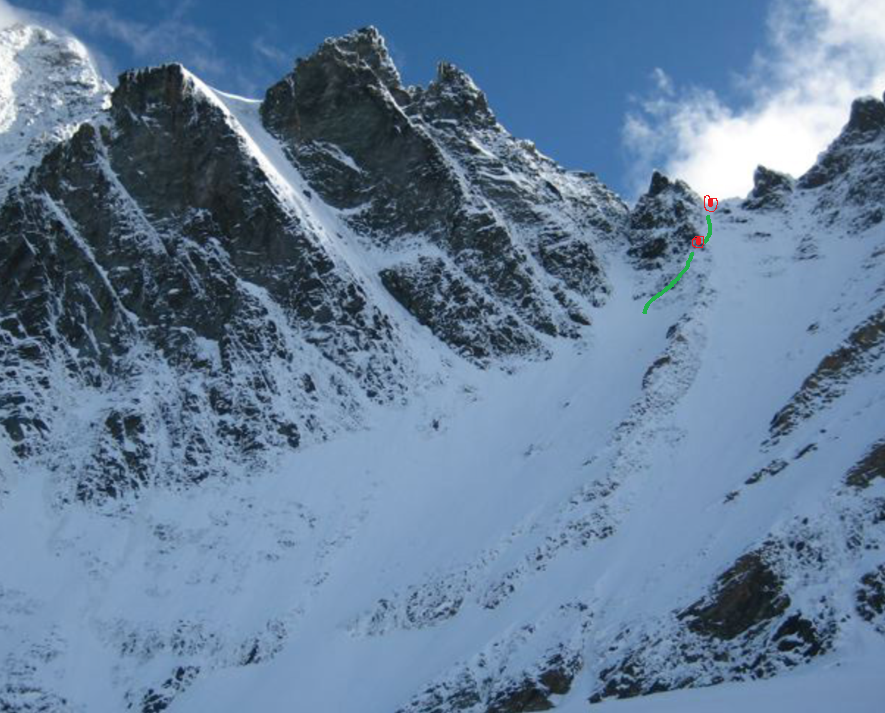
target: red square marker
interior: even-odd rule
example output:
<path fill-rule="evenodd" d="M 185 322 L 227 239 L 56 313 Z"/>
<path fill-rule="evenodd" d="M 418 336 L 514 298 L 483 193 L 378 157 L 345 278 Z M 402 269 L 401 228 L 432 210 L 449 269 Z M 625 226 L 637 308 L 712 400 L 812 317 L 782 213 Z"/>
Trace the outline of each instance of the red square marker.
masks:
<path fill-rule="evenodd" d="M 693 247 L 698 248 L 703 248 L 704 246 L 705 236 L 700 236 L 696 235 L 693 240 Z"/>

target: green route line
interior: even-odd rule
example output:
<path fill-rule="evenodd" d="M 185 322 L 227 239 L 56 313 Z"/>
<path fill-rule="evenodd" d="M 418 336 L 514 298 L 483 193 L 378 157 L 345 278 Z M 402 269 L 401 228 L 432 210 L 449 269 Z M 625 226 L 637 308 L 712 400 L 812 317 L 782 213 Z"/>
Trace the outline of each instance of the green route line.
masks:
<path fill-rule="evenodd" d="M 689 268 L 695 252 L 691 252 L 685 266 L 669 284 L 660 292 L 654 295 L 646 304 L 643 310 L 643 314 L 647 314 L 648 309 L 652 302 L 674 287 Z M 712 223 L 711 216 L 707 215 L 708 232 L 704 244 L 706 245 L 709 241 L 712 235 Z"/>

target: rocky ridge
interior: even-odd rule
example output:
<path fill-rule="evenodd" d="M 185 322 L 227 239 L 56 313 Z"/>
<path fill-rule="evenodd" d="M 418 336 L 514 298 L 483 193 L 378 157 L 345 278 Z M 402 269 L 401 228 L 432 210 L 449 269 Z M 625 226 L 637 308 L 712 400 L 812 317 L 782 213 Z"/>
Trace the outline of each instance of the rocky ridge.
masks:
<path fill-rule="evenodd" d="M 439 65 L 437 78 L 426 88 L 404 87 L 377 30 L 369 28 L 340 39 L 327 41 L 310 58 L 297 62 L 294 72 L 269 90 L 261 111 L 266 127 L 285 143 L 292 161 L 328 203 L 347 212 L 347 222 L 373 252 L 383 252 L 382 283 L 401 304 L 445 342 L 467 356 L 480 359 L 544 351 L 541 335 L 578 337 L 580 325 L 589 324 L 588 306 L 601 306 L 609 286 L 593 244 L 624 225 L 627 206 L 593 177 L 566 173 L 526 142 L 516 141 L 498 124 L 483 94 L 466 74 L 446 62 Z"/>

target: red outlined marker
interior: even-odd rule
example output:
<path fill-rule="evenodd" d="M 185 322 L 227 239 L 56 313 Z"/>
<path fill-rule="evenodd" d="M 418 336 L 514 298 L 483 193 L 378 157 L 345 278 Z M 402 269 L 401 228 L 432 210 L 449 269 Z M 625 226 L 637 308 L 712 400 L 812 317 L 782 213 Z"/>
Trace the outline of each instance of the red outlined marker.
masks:
<path fill-rule="evenodd" d="M 705 236 L 695 235 L 692 244 L 693 248 L 703 248 L 704 246 Z"/>
<path fill-rule="evenodd" d="M 709 212 L 714 212 L 718 207 L 718 198 L 712 198 L 708 195 L 705 195 L 705 200 L 704 202 L 705 210 Z"/>

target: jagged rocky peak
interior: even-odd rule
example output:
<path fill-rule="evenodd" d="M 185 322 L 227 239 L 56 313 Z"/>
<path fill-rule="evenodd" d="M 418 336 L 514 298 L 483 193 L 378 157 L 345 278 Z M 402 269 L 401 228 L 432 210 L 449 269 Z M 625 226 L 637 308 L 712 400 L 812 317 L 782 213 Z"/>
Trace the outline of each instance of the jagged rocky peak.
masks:
<path fill-rule="evenodd" d="M 746 209 L 755 210 L 769 208 L 781 208 L 785 205 L 787 197 L 793 190 L 796 182 L 792 177 L 787 174 L 776 171 L 761 165 L 754 170 L 754 186 L 747 199 L 742 205 Z"/>
<path fill-rule="evenodd" d="M 113 93 L 111 105 L 114 111 L 124 106 L 128 109 L 139 114 L 154 110 L 157 106 L 173 104 L 195 94 L 195 79 L 181 64 L 171 63 L 148 68 L 128 70 L 119 75 L 118 84 Z"/>
<path fill-rule="evenodd" d="M 642 270 L 662 267 L 676 245 L 684 245 L 701 227 L 698 208 L 701 204 L 699 196 L 682 180 L 672 180 L 656 169 L 652 174 L 648 191 L 640 197 L 630 216 L 630 246 L 628 253 Z"/>
<path fill-rule="evenodd" d="M 71 135 L 78 125 L 100 111 L 111 89 L 101 77 L 84 46 L 74 38 L 60 36 L 46 29 L 30 25 L 16 24 L 0 30 L 0 203 L 11 187 L 17 184 L 47 150 L 59 141 Z"/>
<path fill-rule="evenodd" d="M 680 199 L 695 200 L 697 195 L 686 182 L 680 179 L 672 179 L 658 170 L 654 170 L 651 177 L 648 190 L 645 196 L 648 199 L 656 198 L 660 196 L 667 196 Z"/>
<path fill-rule="evenodd" d="M 152 122 L 159 122 L 165 131 L 174 134 L 187 131 L 194 122 L 211 120 L 227 125 L 223 112 L 206 87 L 199 80 L 180 64 L 172 63 L 147 68 L 127 71 L 119 75 L 118 83 L 111 96 L 109 114 L 117 128 L 128 130 L 140 125 L 146 133 L 152 133 Z M 157 139 L 169 138 L 158 134 Z"/>
<path fill-rule="evenodd" d="M 338 38 L 326 39 L 310 57 L 298 59 L 292 72 L 268 90 L 262 108 L 262 116 L 269 129 L 288 138 L 300 140 L 344 140 L 356 132 L 352 121 L 361 120 L 360 129 L 370 136 L 378 125 L 379 117 L 373 115 L 372 108 L 379 110 L 390 97 L 397 103 L 408 103 L 409 96 L 402 86 L 398 70 L 391 59 L 382 36 L 374 27 L 368 27 Z M 340 114 L 336 122 L 326 121 Z"/>
<path fill-rule="evenodd" d="M 847 227 L 853 232 L 862 231 L 885 220 L 885 163 L 882 156 L 882 148 L 885 141 L 885 103 L 873 96 L 854 100 L 848 122 L 840 134 L 818 158 L 817 162 L 796 183 L 797 188 L 804 190 L 816 190 L 816 212 L 826 215 L 826 222 L 831 225 L 842 220 L 844 207 L 851 206 L 857 209 L 851 211 Z"/>
<path fill-rule="evenodd" d="M 687 183 L 679 179 L 673 180 L 656 169 L 652 175 L 648 190 L 645 195 L 641 197 L 637 204 L 637 210 L 640 205 L 646 206 L 665 203 L 674 204 L 696 200 L 697 196 Z"/>
<path fill-rule="evenodd" d="M 430 177 L 443 169 L 426 138 L 416 133 L 398 104 L 409 102 L 409 94 L 400 86 L 399 76 L 376 29 L 368 28 L 337 39 L 326 40 L 310 57 L 299 59 L 290 74 L 268 90 L 260 110 L 264 126 L 286 145 L 293 161 L 326 201 L 339 208 L 349 208 L 364 203 L 371 186 L 382 180 L 397 194 L 409 191 L 410 174 L 423 165 Z M 398 214 L 403 220 L 385 220 L 385 229 L 392 233 L 416 229 L 408 215 Z"/>
<path fill-rule="evenodd" d="M 590 322 L 584 308 L 602 303 L 609 287 L 591 244 L 598 231 L 612 230 L 611 220 L 618 212 L 617 202 L 595 183 L 574 179 L 550 160 L 511 137 L 497 124 L 485 97 L 466 73 L 447 63 L 440 64 L 437 78 L 426 88 L 402 89 L 377 30 L 369 29 L 324 42 L 313 55 L 297 62 L 291 74 L 269 90 L 261 109 L 264 126 L 284 144 L 290 159 L 325 201 L 348 212 L 346 219 L 354 232 L 385 253 L 381 282 L 410 313 L 452 347 L 473 358 L 541 352 L 540 335 L 578 337 L 578 326 Z"/>
<path fill-rule="evenodd" d="M 236 135 L 222 111 L 197 79 L 179 64 L 169 64 L 146 69 L 128 71 L 121 74 L 111 99 L 110 117 L 115 130 L 110 149 L 115 169 L 147 209 L 157 216 L 179 214 L 189 209 L 209 209 L 223 214 L 237 191 L 242 155 Z"/>
<path fill-rule="evenodd" d="M 325 62 L 330 61 L 342 62 L 352 67 L 367 66 L 390 90 L 398 90 L 402 88 L 399 72 L 391 58 L 384 39 L 380 32 L 373 25 L 357 30 L 341 37 L 327 39 L 320 47 L 315 56 L 317 60 Z"/>
<path fill-rule="evenodd" d="M 427 89 L 418 93 L 421 114 L 430 121 L 446 121 L 465 122 L 481 127 L 496 127 L 497 121 L 489 106 L 486 96 L 477 86 L 468 74 L 449 62 L 439 62 L 437 69 L 437 75 L 434 81 L 430 83 Z"/>
<path fill-rule="evenodd" d="M 667 189 L 675 184 L 665 175 L 658 170 L 654 170 L 650 182 L 649 188 L 646 194 L 649 197 L 654 197 L 659 195 Z"/>
<path fill-rule="evenodd" d="M 819 157 L 815 165 L 798 180 L 797 187 L 804 189 L 817 188 L 831 182 L 847 173 L 858 161 L 866 162 L 870 159 L 881 161 L 877 151 L 869 152 L 865 150 L 867 146 L 880 140 L 885 126 L 885 104 L 880 100 L 873 97 L 867 97 L 854 100 L 848 122 L 839 135 Z"/>

